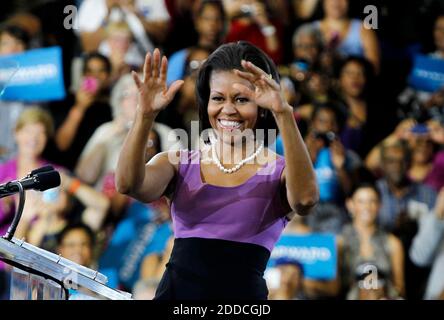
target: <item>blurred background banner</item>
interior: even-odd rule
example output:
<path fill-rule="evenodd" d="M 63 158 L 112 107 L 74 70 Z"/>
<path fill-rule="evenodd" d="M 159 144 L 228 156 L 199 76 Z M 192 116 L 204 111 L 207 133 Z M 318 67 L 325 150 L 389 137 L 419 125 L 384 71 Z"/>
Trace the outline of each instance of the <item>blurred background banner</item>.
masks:
<path fill-rule="evenodd" d="M 436 91 L 440 89 L 444 86 L 444 60 L 429 56 L 419 54 L 415 56 L 414 61 L 413 67 L 409 79 L 409 83 L 414 89 L 428 92 L 432 92 Z"/>
<path fill-rule="evenodd" d="M 8 55 L 4 57 L 0 57 L 0 78 L 2 83 L 7 81 L 13 71 L 14 66 L 11 66 L 11 61 L 15 62 L 19 68 L 12 77 L 6 87 L 1 100 L 16 101 L 47 101 L 63 99 L 66 95 L 64 86 L 61 48 L 57 46 L 46 48 L 30 50 L 23 53 L 12 55 Z"/>
<path fill-rule="evenodd" d="M 314 279 L 331 280 L 336 278 L 337 262 L 337 254 L 335 238 L 334 234 L 319 234 L 313 233 L 306 235 L 282 235 L 271 254 L 268 267 L 273 267 L 277 259 L 282 258 L 286 258 L 297 261 L 302 265 L 305 278 Z"/>

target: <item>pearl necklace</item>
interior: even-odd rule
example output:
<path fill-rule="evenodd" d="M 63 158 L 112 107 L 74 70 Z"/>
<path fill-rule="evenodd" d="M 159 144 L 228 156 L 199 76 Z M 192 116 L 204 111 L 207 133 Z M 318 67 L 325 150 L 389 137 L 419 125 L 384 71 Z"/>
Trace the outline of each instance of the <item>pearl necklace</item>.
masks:
<path fill-rule="evenodd" d="M 234 167 L 230 169 L 225 168 L 220 161 L 217 155 L 215 147 L 215 145 L 213 142 L 212 147 L 212 157 L 213 161 L 218 167 L 222 172 L 231 174 L 237 171 L 246 163 L 254 159 L 260 153 L 264 146 L 263 142 L 261 144 L 253 154 L 242 160 Z"/>

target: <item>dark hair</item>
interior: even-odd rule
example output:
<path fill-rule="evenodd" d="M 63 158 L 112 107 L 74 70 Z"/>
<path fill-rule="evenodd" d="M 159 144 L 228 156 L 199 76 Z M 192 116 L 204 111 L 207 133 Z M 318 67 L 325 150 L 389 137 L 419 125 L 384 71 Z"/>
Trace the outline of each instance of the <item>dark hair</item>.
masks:
<path fill-rule="evenodd" d="M 359 183 L 354 186 L 348 196 L 348 198 L 349 198 L 353 197 L 356 192 L 361 189 L 371 189 L 376 193 L 379 200 L 381 201 L 382 196 L 380 191 L 379 190 L 376 186 L 376 185 L 370 182 L 361 182 L 363 183 Z"/>
<path fill-rule="evenodd" d="M 373 82 L 375 77 L 375 72 L 374 67 L 369 60 L 363 57 L 357 56 L 349 56 L 343 60 L 339 60 L 335 67 L 335 78 L 339 79 L 344 68 L 350 63 L 357 63 L 363 68 L 364 74 L 366 81 L 362 94 L 362 98 L 367 98 L 371 91 L 371 87 L 373 86 Z"/>
<path fill-rule="evenodd" d="M 234 69 L 244 70 L 241 64 L 241 60 L 249 61 L 272 76 L 275 81 L 280 82 L 280 78 L 276 67 L 273 61 L 260 49 L 246 41 L 239 41 L 222 45 L 211 54 L 199 70 L 196 86 L 196 99 L 199 110 L 200 126 L 200 134 L 203 130 L 211 128 L 208 115 L 208 104 L 210 93 L 210 78 L 213 71 L 230 71 Z M 256 129 L 270 129 L 273 125 L 274 121 L 271 114 L 268 110 L 263 109 L 262 114 L 258 118 Z M 265 133 L 265 145 L 267 142 L 267 136 Z"/>
<path fill-rule="evenodd" d="M 277 267 L 283 265 L 290 265 L 294 266 L 299 269 L 302 275 L 304 275 L 304 269 L 302 264 L 301 263 L 301 262 L 294 258 L 284 256 L 277 259 L 276 259 L 275 263 L 275 267 Z"/>
<path fill-rule="evenodd" d="M 340 133 L 344 127 L 346 122 L 346 111 L 341 108 L 339 104 L 332 101 L 327 101 L 329 102 L 321 103 L 315 103 L 313 112 L 312 113 L 311 117 L 310 122 L 313 122 L 318 115 L 320 111 L 325 110 L 331 111 L 335 116 L 335 118 L 338 128 L 338 133 Z"/>
<path fill-rule="evenodd" d="M 23 43 L 25 47 L 25 49 L 28 49 L 30 41 L 30 36 L 27 31 L 20 27 L 15 25 L 6 25 L 0 29 L 0 35 L 4 34 L 2 33 L 6 33 L 17 39 Z"/>
<path fill-rule="evenodd" d="M 69 224 L 63 228 L 61 232 L 57 235 L 57 243 L 59 247 L 69 232 L 70 232 L 74 230 L 83 230 L 87 235 L 89 237 L 91 246 L 93 247 L 95 243 L 95 235 L 92 229 L 87 225 L 81 222 L 76 222 L 78 223 L 73 223 Z"/>
<path fill-rule="evenodd" d="M 87 68 L 87 66 L 90 60 L 95 59 L 97 59 L 102 60 L 102 61 L 105 65 L 106 71 L 110 74 L 112 70 L 112 66 L 110 60 L 105 56 L 97 52 L 91 52 L 93 53 L 86 54 L 83 58 L 83 73 L 85 73 Z"/>

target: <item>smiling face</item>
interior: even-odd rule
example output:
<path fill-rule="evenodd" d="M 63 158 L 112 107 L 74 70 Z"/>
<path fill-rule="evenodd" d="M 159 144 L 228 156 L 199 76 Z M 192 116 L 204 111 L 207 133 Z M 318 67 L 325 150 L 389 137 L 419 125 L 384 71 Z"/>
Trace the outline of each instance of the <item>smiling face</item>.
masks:
<path fill-rule="evenodd" d="M 89 267 L 92 261 L 92 248 L 91 239 L 85 231 L 81 229 L 73 229 L 66 234 L 62 242 L 59 247 L 59 252 L 63 257 L 73 261 L 81 265 Z"/>
<path fill-rule="evenodd" d="M 240 133 L 247 129 L 254 129 L 256 125 L 259 110 L 257 104 L 232 86 L 236 83 L 249 87 L 252 91 L 254 88 L 250 82 L 238 76 L 232 71 L 215 71 L 211 73 L 210 82 L 210 94 L 208 104 L 208 115 L 211 126 L 216 132 L 219 138 L 222 142 L 232 144 L 237 142 L 242 136 Z"/>
<path fill-rule="evenodd" d="M 16 131 L 15 136 L 18 147 L 19 154 L 27 158 L 31 159 L 35 159 L 39 157 L 42 153 L 46 145 L 47 140 L 47 136 L 45 126 L 39 122 L 34 123 L 29 123 L 24 125 Z"/>
<path fill-rule="evenodd" d="M 365 187 L 363 188 L 359 188 L 353 195 L 351 199 L 347 202 L 347 206 L 348 210 L 352 213 L 354 221 L 362 225 L 371 225 L 375 224 L 379 209 L 380 205 L 380 200 L 378 195 L 375 190 L 369 187 Z"/>

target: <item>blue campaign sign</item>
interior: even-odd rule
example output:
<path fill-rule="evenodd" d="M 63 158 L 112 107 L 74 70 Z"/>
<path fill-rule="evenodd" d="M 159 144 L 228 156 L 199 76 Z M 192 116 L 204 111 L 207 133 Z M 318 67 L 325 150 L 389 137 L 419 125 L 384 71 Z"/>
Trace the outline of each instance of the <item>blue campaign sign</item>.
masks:
<path fill-rule="evenodd" d="M 336 278 L 337 264 L 337 253 L 335 235 L 331 234 L 321 234 L 313 233 L 306 235 L 282 235 L 273 250 L 267 267 L 273 268 L 277 259 L 282 258 L 287 258 L 298 261 L 303 267 L 304 277 L 309 279 L 332 280 Z"/>
<path fill-rule="evenodd" d="M 423 55 L 415 55 L 414 62 L 412 70 L 409 76 L 409 83 L 414 89 L 423 91 L 432 92 L 436 91 L 444 87 L 444 59 L 441 59 Z"/>
<path fill-rule="evenodd" d="M 25 101 L 32 102 L 58 100 L 63 99 L 66 95 L 64 86 L 61 47 L 53 47 L 29 50 L 22 53 L 0 57 L 0 84 L 6 87 L 1 98 L 2 100 L 15 101 Z"/>

